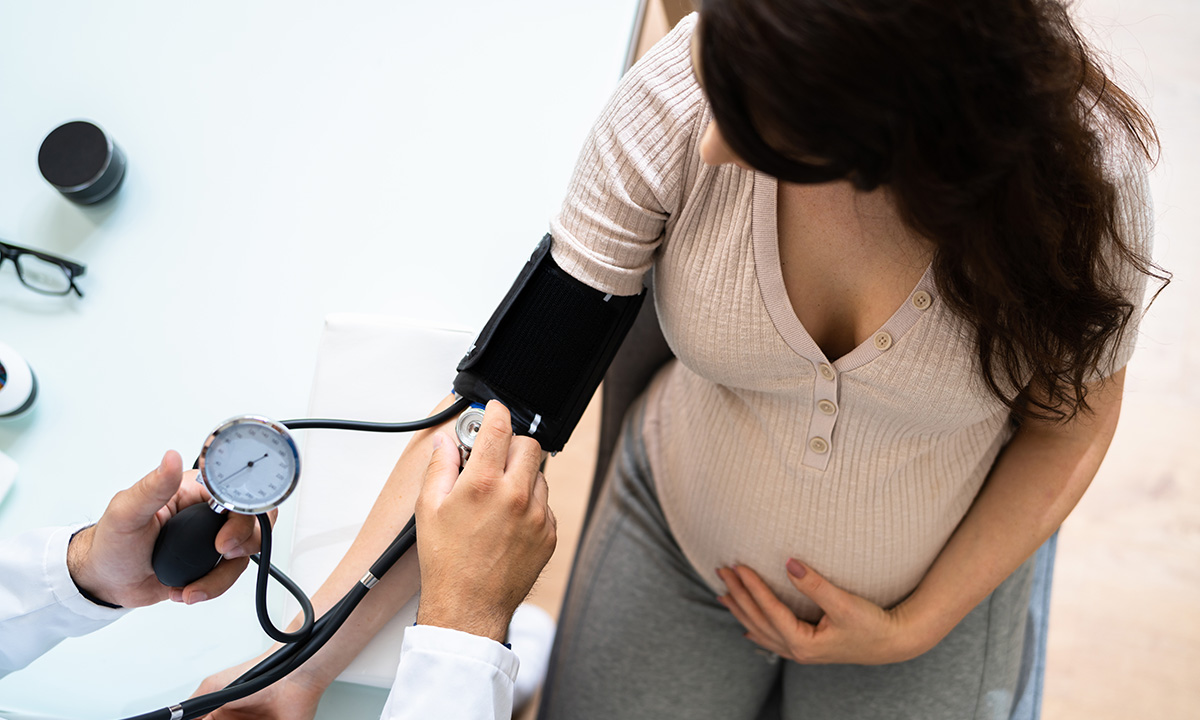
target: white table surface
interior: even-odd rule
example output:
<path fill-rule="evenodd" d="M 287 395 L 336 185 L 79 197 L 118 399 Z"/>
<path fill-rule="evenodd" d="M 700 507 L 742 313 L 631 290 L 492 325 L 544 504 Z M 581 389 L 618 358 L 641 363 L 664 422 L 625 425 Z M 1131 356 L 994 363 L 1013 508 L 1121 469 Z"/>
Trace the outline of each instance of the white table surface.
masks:
<path fill-rule="evenodd" d="M 0 269 L 0 339 L 26 356 L 41 382 L 41 397 L 32 416 L 0 425 L 0 449 L 21 464 L 16 484 L 0 504 L 0 537 L 38 526 L 96 519 L 113 493 L 143 476 L 170 447 L 191 460 L 211 426 L 236 413 L 253 412 L 284 418 L 304 415 L 323 316 L 336 311 L 406 316 L 450 326 L 481 326 L 557 210 L 582 140 L 620 75 L 637 0 L 561 0 L 319 3 L 314 1 L 173 3 L 0 0 L 0 239 L 61 254 L 87 264 L 83 298 L 43 298 L 21 287 L 10 264 Z M 166 603 L 140 611 L 89 637 L 67 641 L 25 670 L 0 681 L 0 709 L 79 718 L 122 717 L 180 701 L 208 674 L 255 654 L 267 644 L 255 621 L 248 576 L 222 599 L 189 609 Z M 89 209 L 70 204 L 40 178 L 35 160 L 41 139 L 62 121 L 87 118 L 105 127 L 128 156 L 128 176 L 115 198 Z M 322 701 L 323 717 L 369 717 L 383 702 L 379 691 L 338 685 Z"/>

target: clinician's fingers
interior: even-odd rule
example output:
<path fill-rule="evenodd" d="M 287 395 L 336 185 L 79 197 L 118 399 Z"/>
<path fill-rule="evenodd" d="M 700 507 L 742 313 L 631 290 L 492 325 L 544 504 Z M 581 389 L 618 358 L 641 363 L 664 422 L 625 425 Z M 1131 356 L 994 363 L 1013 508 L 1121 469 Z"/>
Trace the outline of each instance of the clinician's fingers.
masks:
<path fill-rule="evenodd" d="M 211 496 L 207 489 L 199 479 L 199 470 L 185 470 L 178 490 L 166 506 L 169 511 L 168 517 L 193 504 L 201 502 L 208 502 Z"/>
<path fill-rule="evenodd" d="M 492 400 L 487 404 L 482 425 L 477 435 L 466 468 L 487 473 L 501 473 L 505 465 L 512 437 L 511 418 L 508 409 L 498 401 Z"/>
<path fill-rule="evenodd" d="M 523 484 L 527 491 L 532 492 L 535 485 L 541 462 L 542 451 L 539 443 L 532 438 L 524 436 L 514 436 L 508 448 L 508 456 L 506 462 L 506 475 L 510 475 Z"/>
<path fill-rule="evenodd" d="M 461 457 L 453 441 L 447 432 L 439 431 L 433 437 L 432 442 L 433 448 L 429 464 L 428 464 L 418 500 L 418 508 L 424 502 L 432 501 L 437 504 L 451 492 L 459 476 Z"/>
<path fill-rule="evenodd" d="M 183 588 L 182 600 L 186 604 L 193 604 L 218 597 L 231 587 L 248 565 L 249 560 L 246 556 L 242 558 L 223 560 L 209 573 L 202 578 Z"/>
<path fill-rule="evenodd" d="M 257 551 L 258 539 L 258 522 L 255 516 L 232 513 L 226 513 L 228 516 L 217 535 L 215 541 L 215 548 L 227 559 L 233 559 L 250 555 Z"/>
<path fill-rule="evenodd" d="M 539 473 L 534 479 L 533 490 L 534 508 L 541 508 L 546 510 L 546 525 L 550 531 L 547 537 L 553 539 L 554 544 L 558 545 L 558 518 L 554 516 L 554 512 L 550 507 L 550 485 L 546 480 L 546 475 Z"/>
<path fill-rule="evenodd" d="M 534 478 L 533 484 L 532 495 L 536 504 L 544 505 L 549 512 L 548 498 L 549 488 L 545 475 L 541 472 L 537 472 Z"/>
<path fill-rule="evenodd" d="M 171 499 L 179 488 L 182 478 L 181 460 L 179 454 L 172 450 L 165 453 L 158 467 L 129 488 L 118 493 L 113 498 L 106 512 L 114 530 L 121 532 L 131 532 L 139 530 L 157 514 Z"/>
<path fill-rule="evenodd" d="M 250 556 L 256 553 L 260 552 L 262 527 L 255 516 L 254 520 L 253 529 L 250 538 L 243 542 L 240 547 L 240 552 L 234 551 L 232 555 L 225 554 L 226 559 L 231 559 L 244 556 Z M 269 526 L 273 528 L 276 522 L 279 510 L 276 508 L 271 510 L 267 513 Z M 220 541 L 217 541 L 220 548 Z"/>
<path fill-rule="evenodd" d="M 211 494 L 199 479 L 199 470 L 184 470 L 182 477 L 182 481 L 176 493 L 158 513 L 160 524 L 164 524 L 180 511 L 194 504 L 203 502 L 207 503 L 211 498 Z"/>

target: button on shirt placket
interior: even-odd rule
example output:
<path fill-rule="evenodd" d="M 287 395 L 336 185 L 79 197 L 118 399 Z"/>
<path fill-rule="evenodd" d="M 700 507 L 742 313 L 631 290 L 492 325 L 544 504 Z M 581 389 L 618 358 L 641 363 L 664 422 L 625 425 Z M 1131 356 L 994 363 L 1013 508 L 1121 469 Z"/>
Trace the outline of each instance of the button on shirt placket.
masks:
<path fill-rule="evenodd" d="M 816 373 L 814 391 L 814 407 L 811 417 L 809 431 L 803 462 L 807 466 L 823 470 L 827 467 L 831 453 L 833 433 L 838 413 L 838 373 L 829 363 L 821 361 L 816 364 Z"/>
<path fill-rule="evenodd" d="M 805 343 L 809 346 L 799 353 L 806 357 L 815 369 L 812 404 L 809 414 L 808 432 L 803 441 L 803 465 L 822 471 L 827 469 L 830 459 L 836 453 L 834 432 L 842 411 L 839 398 L 841 374 L 814 345 Z M 906 302 L 881 329 L 841 360 L 844 372 L 850 372 L 893 351 L 896 344 L 935 303 L 932 277 L 928 269 L 917 287 Z"/>

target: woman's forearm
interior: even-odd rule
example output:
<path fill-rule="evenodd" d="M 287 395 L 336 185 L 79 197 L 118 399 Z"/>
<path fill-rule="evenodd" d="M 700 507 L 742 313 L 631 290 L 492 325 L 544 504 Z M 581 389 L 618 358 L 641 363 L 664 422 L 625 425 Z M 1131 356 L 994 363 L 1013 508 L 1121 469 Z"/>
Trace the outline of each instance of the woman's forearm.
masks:
<path fill-rule="evenodd" d="M 431 438 L 438 428 L 415 433 L 393 469 L 356 538 L 342 560 L 312 598 L 315 613 L 319 616 L 339 601 L 352 586 L 357 583 L 412 516 L 422 480 L 432 452 Z M 419 571 L 415 548 L 394 565 L 366 596 L 346 623 L 325 646 L 298 670 L 306 684 L 324 689 L 341 673 L 375 635 L 419 589 Z M 448 396 L 434 411 L 440 411 L 449 405 L 453 398 Z M 297 617 L 289 627 L 294 630 L 301 622 Z"/>
<path fill-rule="evenodd" d="M 1088 400 L 1094 412 L 1063 424 L 1027 420 L 1001 454 L 975 502 L 917 588 L 895 611 L 918 628 L 915 639 L 921 652 L 933 646 L 1044 543 L 1070 513 L 1089 486 L 1111 442 L 1119 415 L 1125 370 L 1091 387 Z"/>

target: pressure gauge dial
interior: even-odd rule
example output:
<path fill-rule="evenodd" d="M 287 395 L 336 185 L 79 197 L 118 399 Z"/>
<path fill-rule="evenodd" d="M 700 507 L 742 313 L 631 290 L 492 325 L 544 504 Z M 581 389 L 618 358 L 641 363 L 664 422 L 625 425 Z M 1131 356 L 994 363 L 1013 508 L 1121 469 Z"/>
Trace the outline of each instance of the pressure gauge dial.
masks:
<path fill-rule="evenodd" d="M 243 514 L 257 514 L 269 511 L 284 501 L 295 489 L 299 477 L 300 463 L 298 449 L 293 437 L 282 424 L 260 416 L 246 415 L 232 418 L 216 428 L 207 439 L 201 452 L 198 465 L 202 480 L 212 495 L 214 504 L 231 511 Z"/>

